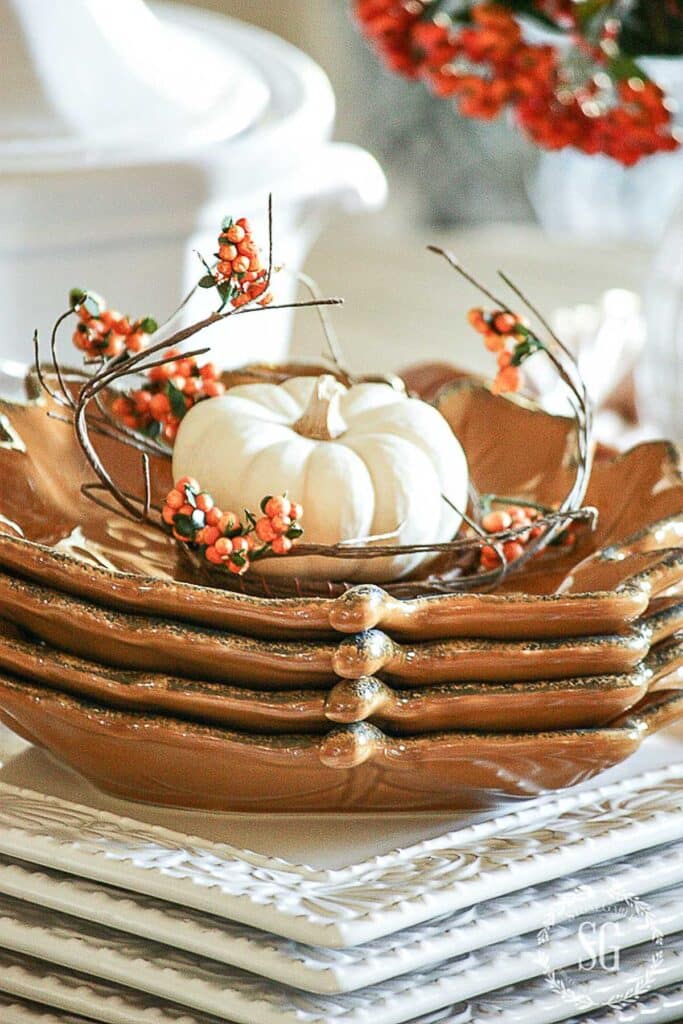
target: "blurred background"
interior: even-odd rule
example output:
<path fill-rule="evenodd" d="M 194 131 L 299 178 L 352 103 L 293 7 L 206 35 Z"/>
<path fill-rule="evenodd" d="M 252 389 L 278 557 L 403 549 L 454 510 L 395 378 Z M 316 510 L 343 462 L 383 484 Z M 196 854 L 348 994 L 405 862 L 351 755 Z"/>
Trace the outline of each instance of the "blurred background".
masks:
<path fill-rule="evenodd" d="M 683 440 L 683 338 L 679 303 L 683 292 L 683 238 L 677 206 L 683 187 L 682 153 L 654 154 L 628 169 L 601 155 L 586 156 L 575 151 L 543 152 L 512 127 L 505 114 L 489 121 L 456 116 L 452 103 L 441 103 L 414 82 L 389 73 L 362 38 L 345 0 L 320 0 L 314 5 L 290 0 L 192 0 L 275 32 L 307 51 L 327 71 L 337 98 L 337 137 L 365 146 L 378 157 L 389 181 L 389 200 L 383 214 L 373 216 L 369 235 L 366 225 L 334 223 L 322 236 L 308 263 L 328 291 L 343 291 L 352 305 L 337 316 L 346 329 L 348 350 L 381 369 L 388 355 L 394 368 L 419 359 L 451 359 L 485 373 L 486 359 L 467 337 L 458 318 L 458 307 L 471 299 L 462 284 L 431 265 L 422 245 L 429 239 L 448 244 L 479 273 L 489 277 L 502 265 L 519 278 L 546 312 L 553 312 L 565 338 L 584 348 L 583 372 L 592 375 L 595 397 L 603 402 L 614 388 L 615 399 L 600 421 L 609 440 L 620 442 L 664 432 Z M 652 20 L 632 49 L 670 51 L 644 60 L 648 71 L 666 87 L 672 107 L 683 102 L 682 24 L 669 20 L 655 40 L 655 7 L 681 17 L 681 6 L 651 1 Z M 316 355 L 316 336 L 300 318 L 294 346 L 303 357 Z M 631 368 L 638 366 L 640 422 L 635 432 Z M 649 314 L 650 344 L 646 349 L 644 303 Z"/>
<path fill-rule="evenodd" d="M 386 370 L 425 360 L 449 360 L 490 376 L 492 361 L 464 321 L 475 294 L 424 248 L 429 241 L 445 245 L 490 282 L 503 266 L 579 349 L 597 401 L 608 402 L 602 429 L 613 442 L 663 432 L 683 440 L 683 151 L 674 149 L 683 98 L 683 6 L 675 0 L 586 4 L 555 0 L 505 4 L 520 20 L 526 41 L 558 52 L 575 79 L 563 78 L 588 126 L 606 95 L 618 104 L 623 84 L 639 124 L 608 124 L 591 151 L 585 140 L 556 149 L 563 119 L 541 120 L 529 106 L 525 133 L 514 125 L 510 105 L 472 91 L 477 84 L 451 77 L 448 32 L 460 31 L 457 3 L 374 0 L 188 0 L 151 5 L 160 22 L 143 18 L 141 0 L 71 0 L 53 7 L 42 0 L 0 0 L 0 57 L 5 68 L 4 127 L 0 131 L 0 214 L 5 225 L 0 293 L 8 327 L 0 354 L 25 357 L 29 308 L 45 329 L 66 280 L 112 293 L 126 309 L 168 309 L 197 274 L 196 248 L 210 253 L 219 210 L 250 214 L 263 230 L 266 193 L 275 192 L 275 259 L 313 275 L 323 292 L 343 295 L 347 303 L 333 318 L 348 360 L 356 369 Z M 284 314 L 243 319 L 223 357 L 226 363 L 253 358 L 316 358 L 323 343 L 314 311 L 304 311 L 292 321 Z M 440 57 L 417 81 L 394 33 L 397 7 L 402 18 L 422 9 L 433 23 L 427 58 L 446 47 L 446 72 Z M 598 20 L 580 25 L 601 50 L 609 75 L 586 67 L 586 49 L 569 52 L 560 30 L 588 6 Z M 511 31 L 506 21 L 477 26 L 492 38 L 491 64 Z M 36 239 L 47 230 L 64 241 L 59 260 Z M 336 118 L 325 77 L 278 40 L 293 44 L 325 72 L 336 98 Z M 297 291 L 293 275 L 281 275 L 277 298 L 287 300 Z M 643 69 L 664 88 L 663 97 L 641 91 Z M 632 164 L 627 142 L 649 153 Z M 617 33 L 614 14 L 628 8 L 629 16 Z M 183 42 L 183 33 L 205 48 L 196 51 Z M 51 136 L 49 149 L 38 146 L 40 134 Z M 446 32 L 443 10 L 456 11 Z M 640 408 L 636 423 L 633 370 Z M 141 59 L 131 61 L 133 37 Z"/>

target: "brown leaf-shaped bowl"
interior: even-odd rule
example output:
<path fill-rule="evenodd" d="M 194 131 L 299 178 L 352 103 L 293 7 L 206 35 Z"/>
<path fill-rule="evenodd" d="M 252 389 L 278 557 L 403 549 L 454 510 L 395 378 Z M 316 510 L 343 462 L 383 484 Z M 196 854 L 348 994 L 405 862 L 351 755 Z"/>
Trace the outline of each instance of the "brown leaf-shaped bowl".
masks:
<path fill-rule="evenodd" d="M 443 639 L 418 643 L 398 642 L 378 628 L 332 640 L 276 640 L 244 636 L 169 620 L 117 612 L 19 578 L 0 573 L 0 616 L 58 648 L 115 667 L 176 674 L 262 689 L 300 689 L 332 686 L 338 677 L 351 680 L 379 674 L 399 688 L 457 681 L 505 682 L 540 680 L 631 672 L 655 644 L 683 628 L 683 597 L 654 598 L 644 615 L 619 633 L 540 640 Z M 683 552 L 673 552 L 680 561 Z"/>
<path fill-rule="evenodd" d="M 577 546 L 565 553 L 548 553 L 495 594 L 451 593 L 440 578 L 414 579 L 382 587 L 360 585 L 334 596 L 283 596 L 261 580 L 241 579 L 244 593 L 206 585 L 178 555 L 173 542 L 150 527 L 136 525 L 95 506 L 81 495 L 80 486 L 93 478 L 68 425 L 47 417 L 48 407 L 37 395 L 34 378 L 28 374 L 25 394 L 0 402 L 0 567 L 108 608 L 166 617 L 247 635 L 301 639 L 329 636 L 336 630 L 353 633 L 379 625 L 396 638 L 414 640 L 461 637 L 504 639 L 538 639 L 614 632 L 643 613 L 653 595 L 682 581 L 683 567 L 676 563 L 663 564 L 662 548 L 679 546 L 683 538 L 683 487 L 675 448 L 663 442 L 640 445 L 622 456 L 596 460 L 585 502 L 601 512 L 596 533 L 581 532 Z M 553 505 L 567 492 L 575 454 L 572 421 L 547 414 L 521 400 L 493 396 L 481 384 L 440 368 L 437 389 L 434 374 L 412 374 L 410 383 L 431 396 L 465 446 L 474 483 L 482 490 Z M 97 442 L 104 459 L 125 487 L 138 477 L 137 455 L 102 437 Z M 164 460 L 152 460 L 153 490 L 158 497 L 170 486 L 169 463 Z M 0 374 L 0 390 L 19 392 L 18 378 Z"/>
<path fill-rule="evenodd" d="M 367 722 L 339 728 L 324 736 L 247 734 L 163 716 L 117 710 L 0 675 L 0 720 L 26 739 L 48 750 L 102 789 L 117 796 L 156 804 L 215 810 L 277 812 L 391 811 L 396 812 L 441 811 L 494 806 L 514 798 L 529 798 L 577 784 L 622 761 L 635 752 L 647 736 L 683 716 L 683 691 L 657 690 L 611 725 L 592 729 L 512 733 L 443 732 L 427 736 L 392 738 Z"/>
<path fill-rule="evenodd" d="M 519 683 L 453 683 L 410 690 L 397 689 L 375 677 L 339 681 L 330 690 L 254 690 L 218 682 L 110 667 L 67 653 L 36 640 L 7 623 L 0 621 L 0 671 L 113 708 L 170 715 L 240 730 L 267 733 L 324 733 L 335 725 L 369 721 L 392 734 L 417 734 L 454 729 L 501 732 L 591 727 L 608 723 L 634 706 L 655 686 L 671 688 L 683 682 L 683 638 L 679 635 L 658 644 L 632 673 Z"/>

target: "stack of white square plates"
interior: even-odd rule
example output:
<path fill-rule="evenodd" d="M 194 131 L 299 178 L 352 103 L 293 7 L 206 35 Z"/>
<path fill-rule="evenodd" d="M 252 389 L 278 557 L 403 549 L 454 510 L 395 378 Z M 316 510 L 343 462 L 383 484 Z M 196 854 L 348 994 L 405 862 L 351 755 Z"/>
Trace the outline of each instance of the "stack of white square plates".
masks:
<path fill-rule="evenodd" d="M 434 819 L 397 824 L 393 834 L 403 838 L 411 828 L 419 841 L 343 864 L 308 866 L 210 839 L 211 821 L 203 820 L 203 839 L 177 830 L 193 816 L 118 803 L 117 808 L 31 750 L 34 789 L 24 787 L 9 758 L 0 772 L 0 1020 L 5 1024 L 172 1024 L 400 1024 L 407 1021 L 497 1024 L 545 1024 L 556 1021 L 604 1022 L 673 1021 L 683 1018 L 683 763 L 582 790 L 434 835 Z M 276 851 L 278 829 L 346 830 L 345 819 L 324 825 L 309 818 L 286 822 L 268 821 Z M 376 824 L 371 818 L 349 821 L 349 829 L 371 833 Z M 62 772 L 62 788 L 45 780 Z"/>

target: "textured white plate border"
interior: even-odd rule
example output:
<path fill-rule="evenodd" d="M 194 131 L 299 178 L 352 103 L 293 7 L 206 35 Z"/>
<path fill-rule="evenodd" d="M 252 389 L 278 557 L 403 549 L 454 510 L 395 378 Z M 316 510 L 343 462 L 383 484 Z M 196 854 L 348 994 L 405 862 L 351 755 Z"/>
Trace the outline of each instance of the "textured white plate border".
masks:
<path fill-rule="evenodd" d="M 356 945 L 483 901 L 557 878 L 613 858 L 683 838 L 683 763 L 606 786 L 562 797 L 338 870 L 317 870 L 214 843 L 5 784 L 0 784 L 0 853 L 44 865 L 257 927 L 311 945 L 338 947 Z"/>
<path fill-rule="evenodd" d="M 381 938 L 364 945 L 341 950 L 309 946 L 162 901 L 40 867 L 0 859 L 0 893 L 124 933 L 246 970 L 277 982 L 320 994 L 335 995 L 382 982 L 401 974 L 426 969 L 438 963 L 529 932 L 537 932 L 550 920 L 557 922 L 604 907 L 608 902 L 645 895 L 655 890 L 683 884 L 683 842 L 593 867 L 575 875 L 511 894 Z"/>
<path fill-rule="evenodd" d="M 51 1008 L 109 1024 L 217 1024 L 217 1017 L 190 1010 L 107 982 L 101 982 L 50 964 L 0 950 L 0 986 L 5 995 L 0 994 L 0 1009 L 17 999 L 35 1001 Z M 657 978 L 657 991 L 637 997 L 632 1006 L 623 1010 L 597 1010 L 622 994 L 627 978 L 637 986 L 642 966 L 642 956 L 636 948 L 622 959 L 622 971 L 616 976 L 599 972 L 587 982 L 580 978 L 572 988 L 575 994 L 588 996 L 597 1007 L 589 1016 L 580 1016 L 580 1024 L 641 1024 L 646 1021 L 679 1020 L 683 1000 L 683 942 L 666 949 Z M 578 1024 L 570 1005 L 549 989 L 545 977 L 509 988 L 414 1019 L 411 1024 L 544 1024 L 570 1019 Z M 48 1010 L 43 1011 L 45 1020 L 35 1008 L 32 1016 L 1 1017 L 3 1024 L 53 1024 Z M 249 1024 L 262 1024 L 261 1017 L 254 1016 Z M 67 1017 L 68 1024 L 80 1024 L 80 1020 Z M 653 1011 L 654 1016 L 644 1016 L 643 1009 Z"/>
<path fill-rule="evenodd" d="M 242 1024 L 395 1024 L 400 1024 L 421 1015 L 544 975 L 559 972 L 585 958 L 592 950 L 581 930 L 586 924 L 599 932 L 609 922 L 609 951 L 644 944 L 638 952 L 645 964 L 639 991 L 655 986 L 666 947 L 683 950 L 682 916 L 683 885 L 651 894 L 641 906 L 618 904 L 607 895 L 608 909 L 550 928 L 545 943 L 532 933 L 446 961 L 427 971 L 412 973 L 345 995 L 323 996 L 309 994 L 224 965 L 82 921 L 17 900 L 0 896 L 0 947 L 7 950 L 141 992 Z"/>

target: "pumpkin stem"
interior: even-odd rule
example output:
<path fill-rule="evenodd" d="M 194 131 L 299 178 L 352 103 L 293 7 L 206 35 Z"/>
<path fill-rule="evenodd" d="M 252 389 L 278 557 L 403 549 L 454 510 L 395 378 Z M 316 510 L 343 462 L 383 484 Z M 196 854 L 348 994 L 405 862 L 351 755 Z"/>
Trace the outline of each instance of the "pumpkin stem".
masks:
<path fill-rule="evenodd" d="M 297 433 L 308 438 L 318 440 L 333 440 L 345 433 L 348 428 L 339 410 L 340 400 L 346 389 L 333 375 L 325 374 L 317 378 L 310 400 L 302 416 L 294 423 L 293 428 Z"/>

